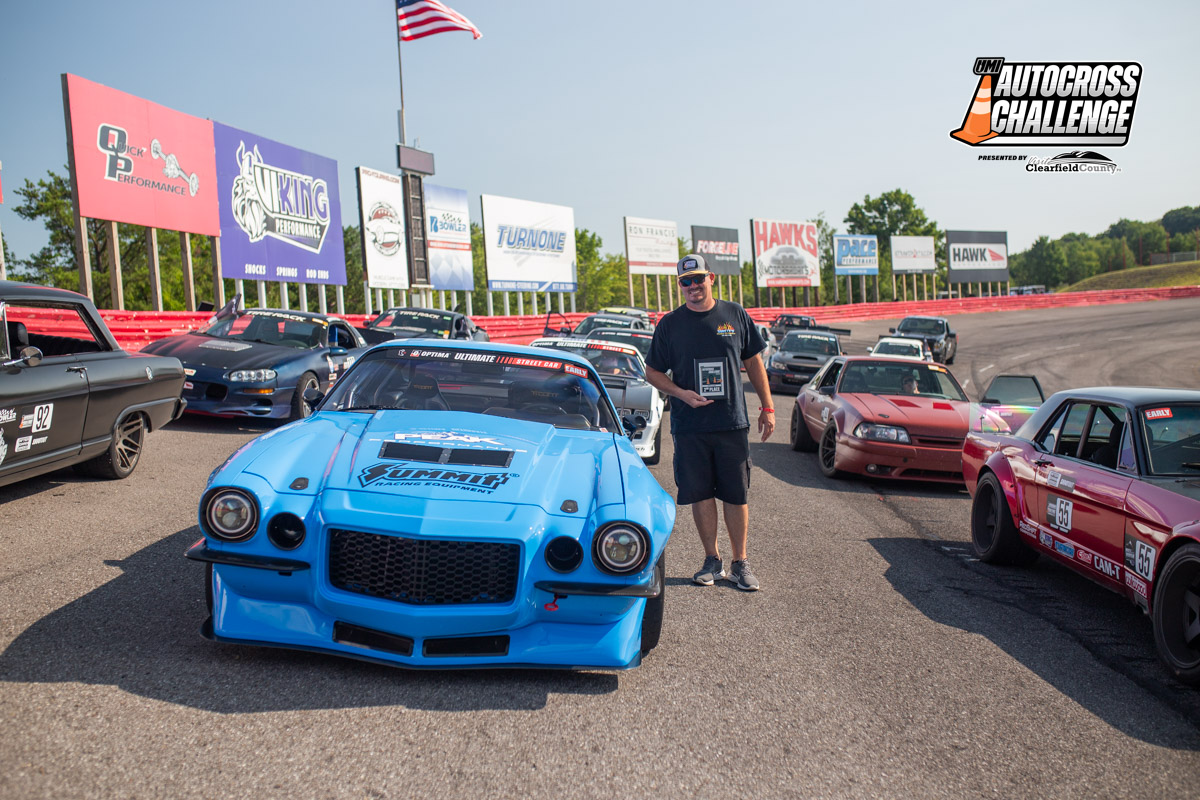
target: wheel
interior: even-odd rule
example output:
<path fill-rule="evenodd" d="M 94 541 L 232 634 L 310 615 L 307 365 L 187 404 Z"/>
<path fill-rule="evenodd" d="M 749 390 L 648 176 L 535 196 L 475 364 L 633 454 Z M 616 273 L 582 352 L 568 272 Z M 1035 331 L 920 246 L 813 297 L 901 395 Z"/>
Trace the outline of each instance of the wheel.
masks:
<path fill-rule="evenodd" d="M 665 551 L 656 564 L 655 569 L 656 578 L 662 588 L 658 597 L 647 600 L 643 614 L 641 628 L 641 656 L 645 656 L 658 644 L 661 634 L 664 612 L 666 587 L 665 580 Z"/>
<path fill-rule="evenodd" d="M 1173 676 L 1185 683 L 1200 684 L 1200 544 L 1190 542 L 1177 550 L 1160 570 L 1156 584 L 1154 606 L 1151 614 L 1155 639 L 1159 656 Z"/>
<path fill-rule="evenodd" d="M 316 375 L 310 372 L 306 372 L 301 376 L 292 399 L 289 420 L 296 420 L 309 417 L 313 412 L 313 407 L 303 396 L 306 390 L 310 388 L 319 388 L 319 383 Z"/>
<path fill-rule="evenodd" d="M 814 452 L 817 448 L 817 442 L 813 439 L 804 419 L 801 407 L 797 404 L 793 407 L 791 419 L 791 446 L 794 451 L 805 452 Z"/>
<path fill-rule="evenodd" d="M 136 413 L 126 417 L 117 424 L 109 447 L 103 454 L 79 465 L 79 471 L 95 476 L 110 479 L 122 479 L 128 477 L 134 470 L 139 462 L 147 430 L 144 417 Z"/>
<path fill-rule="evenodd" d="M 654 441 L 654 454 L 642 460 L 648 465 L 656 465 L 660 462 L 661 456 L 661 444 L 662 424 L 660 420 L 659 426 L 656 430 Z"/>
<path fill-rule="evenodd" d="M 955 358 L 957 353 L 957 345 L 956 341 L 954 341 L 950 352 L 945 362 L 948 365 L 953 364 Z"/>
<path fill-rule="evenodd" d="M 1028 566 L 1038 559 L 1037 552 L 1025 545 L 1013 521 L 1009 507 L 998 479 L 994 473 L 986 472 L 978 483 L 971 511 L 971 524 L 972 542 L 977 558 L 988 563 Z"/>
<path fill-rule="evenodd" d="M 837 478 L 842 476 L 843 472 L 835 467 L 836 459 L 836 443 L 837 429 L 835 423 L 830 422 L 823 432 L 818 447 L 818 465 L 823 475 L 830 478 Z"/>

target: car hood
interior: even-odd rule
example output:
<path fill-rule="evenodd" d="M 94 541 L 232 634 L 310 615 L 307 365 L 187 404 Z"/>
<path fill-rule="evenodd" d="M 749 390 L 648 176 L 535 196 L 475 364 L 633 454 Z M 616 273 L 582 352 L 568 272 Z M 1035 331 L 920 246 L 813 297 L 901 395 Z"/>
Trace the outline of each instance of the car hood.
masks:
<path fill-rule="evenodd" d="M 780 350 L 775 355 L 778 360 L 782 360 L 788 363 L 803 364 L 823 364 L 834 356 L 795 351 L 790 351 Z"/>
<path fill-rule="evenodd" d="M 313 351 L 277 345 L 218 338 L 194 334 L 186 334 L 159 340 L 144 348 L 142 352 L 173 356 L 177 358 L 187 367 L 210 367 L 224 370 L 231 369 L 257 369 L 273 367 Z"/>
<path fill-rule="evenodd" d="M 843 395 L 857 408 L 865 420 L 885 424 L 902 426 L 912 435 L 964 439 L 967 432 L 970 407 L 969 402 L 914 395 L 879 395 L 863 393 Z"/>

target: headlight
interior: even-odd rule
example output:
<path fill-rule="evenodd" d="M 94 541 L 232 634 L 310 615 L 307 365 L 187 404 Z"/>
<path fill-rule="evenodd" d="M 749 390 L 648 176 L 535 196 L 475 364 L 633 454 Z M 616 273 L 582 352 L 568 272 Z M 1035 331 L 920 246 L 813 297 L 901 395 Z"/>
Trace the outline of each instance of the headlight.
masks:
<path fill-rule="evenodd" d="M 627 574 L 639 570 L 645 563 L 648 557 L 649 545 L 646 534 L 638 527 L 628 522 L 609 523 L 597 532 L 594 541 L 594 558 L 598 567 L 604 571 L 614 574 Z"/>
<path fill-rule="evenodd" d="M 868 423 L 862 423 L 855 429 L 854 436 L 863 439 L 907 444 L 911 441 L 906 430 L 900 427 Z"/>
<path fill-rule="evenodd" d="M 258 521 L 258 507 L 252 496 L 243 490 L 230 488 L 220 488 L 209 492 L 204 502 L 202 518 L 204 523 L 205 532 L 217 538 L 229 541 L 239 541 L 250 537 L 256 529 Z"/>
<path fill-rule="evenodd" d="M 226 378 L 232 382 L 252 382 L 256 383 L 268 381 L 276 379 L 277 375 L 276 371 L 272 369 L 259 369 L 255 370 L 235 370 L 227 373 Z"/>

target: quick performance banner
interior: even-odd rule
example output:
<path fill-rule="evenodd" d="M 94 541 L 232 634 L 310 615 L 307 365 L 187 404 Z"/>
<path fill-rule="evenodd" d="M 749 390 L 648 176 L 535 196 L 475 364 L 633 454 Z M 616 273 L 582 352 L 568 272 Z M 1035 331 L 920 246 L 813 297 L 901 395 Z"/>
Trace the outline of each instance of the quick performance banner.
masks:
<path fill-rule="evenodd" d="M 63 77 L 64 98 L 81 216 L 203 235 L 219 235 L 218 194 L 212 123 L 67 73 Z"/>
<path fill-rule="evenodd" d="M 336 161 L 214 122 L 218 186 L 220 197 L 220 240 L 223 274 L 228 278 L 345 285 L 345 262 Z"/>
<path fill-rule="evenodd" d="M 740 275 L 741 265 L 739 247 L 739 233 L 737 229 L 732 229 L 702 226 L 692 226 L 691 230 L 694 252 L 704 256 L 710 270 L 719 275 Z"/>
<path fill-rule="evenodd" d="M 948 251 L 948 283 L 959 283 L 1005 281 L 1009 280 L 1007 248 L 1007 232 L 955 231 L 946 231 Z"/>
<path fill-rule="evenodd" d="M 534 291 L 573 292 L 576 288 L 575 233 L 573 208 L 497 196 L 482 195 L 488 289 L 494 291 Z"/>
<path fill-rule="evenodd" d="M 890 237 L 890 249 L 893 273 L 930 273 L 936 269 L 935 242 L 933 237 L 895 235 Z"/>
<path fill-rule="evenodd" d="M 679 259 L 677 226 L 675 222 L 631 217 L 624 217 L 627 262 L 630 274 L 667 275 L 675 276 L 676 265 Z"/>
<path fill-rule="evenodd" d="M 410 285 L 406 245 L 406 236 L 403 187 L 399 176 L 359 166 L 356 170 L 365 271 L 368 287 L 385 289 L 408 289 Z"/>
<path fill-rule="evenodd" d="M 426 237 L 431 283 L 435 290 L 456 291 L 473 291 L 474 279 L 468 198 L 467 191 L 425 183 Z"/>
<path fill-rule="evenodd" d="M 878 275 L 878 250 L 877 237 L 873 235 L 833 235 L 833 245 L 835 275 Z"/>
<path fill-rule="evenodd" d="M 814 222 L 797 222 L 751 219 L 751 226 L 757 285 L 761 287 L 820 286 L 820 266 L 817 227 Z"/>

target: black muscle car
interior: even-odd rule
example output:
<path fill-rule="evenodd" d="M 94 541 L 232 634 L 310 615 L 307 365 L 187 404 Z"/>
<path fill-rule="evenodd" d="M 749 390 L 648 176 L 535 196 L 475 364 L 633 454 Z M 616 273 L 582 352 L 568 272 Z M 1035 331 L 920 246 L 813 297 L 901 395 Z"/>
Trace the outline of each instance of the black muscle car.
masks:
<path fill-rule="evenodd" d="M 393 307 L 382 312 L 363 327 L 357 329 L 368 344 L 372 345 L 395 339 L 422 338 L 483 341 L 490 341 L 489 333 L 476 325 L 472 319 L 461 313 L 430 308 L 408 307 Z"/>
<path fill-rule="evenodd" d="M 935 361 L 946 364 L 952 364 L 957 353 L 957 333 L 951 330 L 947 320 L 941 317 L 909 316 L 902 319 L 898 326 L 888 330 L 892 335 L 922 340 L 931 352 Z"/>

